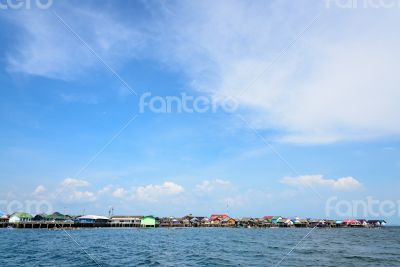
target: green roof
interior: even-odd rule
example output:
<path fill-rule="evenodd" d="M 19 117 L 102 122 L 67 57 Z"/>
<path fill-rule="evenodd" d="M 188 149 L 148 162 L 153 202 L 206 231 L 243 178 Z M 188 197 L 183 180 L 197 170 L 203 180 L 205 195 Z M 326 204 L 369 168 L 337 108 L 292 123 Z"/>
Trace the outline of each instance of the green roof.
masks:
<path fill-rule="evenodd" d="M 46 219 L 51 219 L 51 215 L 43 214 L 39 214 L 35 216 L 39 216 Z"/>
<path fill-rule="evenodd" d="M 18 212 L 14 212 L 16 213 L 12 214 L 12 216 L 16 216 L 22 219 L 32 219 L 32 215 L 28 214 L 30 213 Z"/>

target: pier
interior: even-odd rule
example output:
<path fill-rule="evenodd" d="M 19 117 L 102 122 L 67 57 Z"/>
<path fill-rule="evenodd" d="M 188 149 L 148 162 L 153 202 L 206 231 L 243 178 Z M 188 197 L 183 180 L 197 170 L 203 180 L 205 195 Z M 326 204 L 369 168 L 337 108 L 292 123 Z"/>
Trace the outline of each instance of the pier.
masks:
<path fill-rule="evenodd" d="M 108 227 L 115 227 L 108 223 L 87 223 L 65 222 L 37 222 L 31 221 L 33 222 L 25 222 L 11 223 L 7 222 L 3 223 L 0 223 L 0 228 L 7 228 L 9 227 L 21 229 L 62 229 L 83 228 L 87 228 Z"/>
<path fill-rule="evenodd" d="M 30 229 L 47 229 L 51 230 L 60 229 L 68 229 L 91 228 L 137 228 L 144 227 L 137 224 L 131 223 L 90 223 L 68 222 L 35 222 L 22 222 L 14 223 L 4 222 L 0 223 L 0 228 Z M 315 228 L 313 227 L 322 228 L 366 228 L 376 228 L 381 226 L 379 226 L 346 225 L 295 225 L 291 226 L 279 224 L 275 225 L 274 224 L 254 225 L 250 226 L 238 225 L 222 226 L 224 225 L 169 225 L 161 224 L 154 227 L 161 228 Z"/>

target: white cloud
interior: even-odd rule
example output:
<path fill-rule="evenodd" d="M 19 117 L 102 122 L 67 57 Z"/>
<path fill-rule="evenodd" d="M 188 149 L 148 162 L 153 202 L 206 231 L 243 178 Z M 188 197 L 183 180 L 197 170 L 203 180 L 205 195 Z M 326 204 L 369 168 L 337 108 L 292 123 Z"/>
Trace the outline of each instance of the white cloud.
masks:
<path fill-rule="evenodd" d="M 9 69 L 13 71 L 59 79 L 69 80 L 81 74 L 87 69 L 103 67 L 96 57 L 64 26 L 52 12 L 43 12 L 43 10 L 30 9 L 26 11 L 22 10 L 6 16 L 10 22 L 20 27 L 21 31 L 16 33 L 19 38 L 14 47 L 8 54 Z M 104 60 L 110 65 L 117 65 L 129 58 L 133 58 L 142 45 L 144 39 L 134 26 L 129 26 L 101 11 L 81 5 L 75 6 L 66 3 L 58 6 L 59 16 Z"/>
<path fill-rule="evenodd" d="M 299 187 L 312 186 L 310 187 L 319 186 L 326 187 L 333 190 L 342 191 L 347 191 L 358 190 L 363 188 L 362 184 L 356 179 L 350 176 L 346 177 L 339 178 L 335 180 L 333 179 L 326 179 L 321 175 L 303 175 L 305 176 L 291 177 L 285 177 L 280 181 L 284 184 L 292 186 Z"/>
<path fill-rule="evenodd" d="M 399 83 L 400 51 L 400 38 L 394 34 L 400 21 L 397 10 L 385 9 L 372 9 L 354 10 L 355 17 L 346 12 L 326 12 L 279 60 L 273 61 L 281 50 L 296 38 L 321 10 L 325 9 L 324 2 L 309 6 L 306 2 L 276 1 L 272 3 L 237 1 L 176 1 L 162 5 L 146 3 L 157 20 L 146 22 L 146 28 L 138 28 L 137 18 L 122 19 L 100 10 L 91 9 L 81 5 L 64 7 L 60 13 L 67 22 L 108 62 L 118 65 L 137 56 L 152 57 L 176 69 L 183 70 L 191 80 L 193 88 L 215 95 L 237 96 L 246 117 L 255 128 L 281 130 L 277 140 L 295 143 L 328 143 L 346 140 L 361 140 L 400 135 L 400 124 L 396 122 L 400 109 L 397 101 L 400 97 Z M 17 12 L 7 16 L 11 22 L 20 27 L 19 37 L 12 51 L 8 51 L 9 70 L 59 79 L 70 79 L 90 68 L 102 67 L 94 56 L 49 12 L 30 10 Z M 267 73 L 262 72 L 272 63 Z"/>
<path fill-rule="evenodd" d="M 400 22 L 397 10 L 384 9 L 354 10 L 354 16 L 349 13 L 332 11 L 323 13 L 320 19 L 294 45 L 286 54 L 274 63 L 274 58 L 307 26 L 320 10 L 324 10 L 324 3 L 309 5 L 291 1 L 279 1 L 269 4 L 263 2 L 225 1 L 203 1 L 199 2 L 181 2 L 177 5 L 168 6 L 169 13 L 165 14 L 168 27 L 160 41 L 170 46 L 164 60 L 172 65 L 180 65 L 192 79 L 192 84 L 198 89 L 217 95 L 237 96 L 242 107 L 248 109 L 245 115 L 254 127 L 261 129 L 269 128 L 278 129 L 283 133 L 277 138 L 281 141 L 299 143 L 330 143 L 345 140 L 361 140 L 400 135 L 400 125 L 397 121 L 400 108 L 398 104 L 400 77 L 396 72 L 400 67 L 399 35 L 393 35 Z M 265 73 L 262 72 L 272 63 L 272 67 Z"/>
<path fill-rule="evenodd" d="M 68 193 L 68 195 L 66 195 L 66 199 L 64 199 L 68 202 L 92 202 L 96 200 L 97 199 L 95 193 L 88 191 L 75 191 L 75 190 L 73 191 Z"/>
<path fill-rule="evenodd" d="M 69 188 L 82 187 L 86 187 L 90 185 L 89 182 L 85 181 L 86 180 L 82 180 L 71 178 L 67 178 L 61 183 L 61 187 L 64 188 Z"/>
<path fill-rule="evenodd" d="M 65 178 L 60 184 L 57 190 L 55 195 L 50 196 L 57 199 L 61 199 L 66 202 L 70 203 L 77 202 L 79 203 L 84 202 L 91 202 L 96 200 L 96 193 L 89 191 L 83 191 L 78 189 L 83 188 L 90 187 L 90 183 L 88 181 L 72 178 Z"/>
<path fill-rule="evenodd" d="M 111 192 L 114 186 L 110 184 L 103 187 L 103 188 L 98 191 L 99 196 L 100 195 L 102 194 L 106 194 L 110 192 Z"/>
<path fill-rule="evenodd" d="M 167 181 L 160 185 L 153 185 L 153 184 L 142 186 L 137 187 L 134 191 L 134 195 L 137 199 L 149 202 L 155 202 L 164 197 L 167 196 L 177 195 L 183 192 L 184 192 L 184 188 L 182 186 L 172 182 Z"/>
<path fill-rule="evenodd" d="M 117 198 L 121 198 L 125 196 L 126 192 L 127 193 L 125 189 L 121 187 L 118 187 L 112 194 L 113 196 Z"/>
<path fill-rule="evenodd" d="M 46 192 L 46 188 L 42 185 L 38 185 L 35 190 L 34 193 L 34 195 L 40 195 Z"/>
<path fill-rule="evenodd" d="M 229 181 L 220 179 L 216 179 L 211 181 L 207 180 L 202 181 L 200 184 L 196 185 L 196 188 L 198 192 L 205 193 L 210 192 L 216 189 L 226 188 L 231 186 L 231 184 Z"/>

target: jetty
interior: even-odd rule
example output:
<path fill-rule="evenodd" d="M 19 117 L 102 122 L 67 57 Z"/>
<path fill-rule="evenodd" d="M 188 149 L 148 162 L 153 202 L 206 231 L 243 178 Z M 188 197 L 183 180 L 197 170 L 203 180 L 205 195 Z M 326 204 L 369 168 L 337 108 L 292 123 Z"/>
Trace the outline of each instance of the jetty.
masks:
<path fill-rule="evenodd" d="M 190 214 L 183 217 L 157 217 L 153 215 L 139 216 L 102 216 L 96 215 L 74 216 L 64 215 L 57 212 L 50 215 L 40 214 L 33 216 L 27 213 L 17 212 L 7 216 L 2 216 L 0 222 L 0 228 L 33 229 L 65 229 L 88 228 L 149 228 L 164 227 L 175 228 L 198 227 L 214 227 L 237 228 L 371 228 L 382 227 L 386 225 L 386 220 L 347 219 L 343 220 L 292 217 L 288 218 L 280 216 L 266 216 L 255 218 L 248 217 L 236 218 L 231 217 L 227 214 L 213 214 L 209 217 L 203 216 L 194 216 Z"/>

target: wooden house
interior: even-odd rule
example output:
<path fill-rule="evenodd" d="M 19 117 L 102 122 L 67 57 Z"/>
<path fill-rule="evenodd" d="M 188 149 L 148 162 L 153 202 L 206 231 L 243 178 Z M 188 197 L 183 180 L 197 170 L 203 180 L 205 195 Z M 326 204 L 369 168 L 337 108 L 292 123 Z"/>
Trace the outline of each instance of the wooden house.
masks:
<path fill-rule="evenodd" d="M 361 225 L 360 221 L 359 221 L 355 219 L 346 219 L 348 220 L 345 220 L 342 222 L 346 225 L 344 226 L 351 227 L 360 227 Z"/>
<path fill-rule="evenodd" d="M 202 219 L 201 218 L 200 225 L 204 227 L 208 227 L 211 226 L 211 223 L 209 218 L 205 217 Z"/>
<path fill-rule="evenodd" d="M 116 227 L 122 227 L 126 226 L 135 227 L 140 227 L 141 221 L 142 216 L 113 216 L 110 218 L 111 222 L 111 226 Z"/>
<path fill-rule="evenodd" d="M 308 219 L 309 226 L 312 227 L 321 227 L 325 226 L 325 220 L 319 219 Z"/>
<path fill-rule="evenodd" d="M 228 217 L 225 217 L 225 218 L 221 220 L 221 226 L 226 227 L 232 227 L 236 226 L 236 220 L 232 218 Z"/>
<path fill-rule="evenodd" d="M 274 225 L 278 225 L 280 221 L 283 218 L 280 216 L 264 216 L 264 220 L 265 219 L 270 222 L 270 223 Z"/>
<path fill-rule="evenodd" d="M 358 222 L 359 220 L 360 226 L 367 227 L 370 225 L 368 224 L 367 220 L 363 219 L 357 219 Z"/>
<path fill-rule="evenodd" d="M 203 216 L 196 216 L 191 218 L 189 222 L 190 222 L 190 226 L 194 227 L 198 227 L 201 226 L 202 222 L 202 220 L 206 218 L 207 220 L 209 219 Z"/>
<path fill-rule="evenodd" d="M 4 223 L 9 221 L 9 219 L 8 215 L 4 214 L 5 213 L 0 212 L 0 223 Z"/>
<path fill-rule="evenodd" d="M 229 218 L 229 216 L 225 214 L 214 214 L 210 216 L 210 226 L 221 226 L 222 223 L 221 223 L 223 219 Z"/>
<path fill-rule="evenodd" d="M 156 217 L 152 215 L 147 215 L 149 216 L 143 216 L 141 219 L 140 226 L 143 227 L 147 228 L 148 227 L 154 227 L 158 226 L 158 224 L 156 220 Z"/>
<path fill-rule="evenodd" d="M 325 220 L 325 227 L 334 228 L 336 228 L 337 227 L 336 220 Z"/>
<path fill-rule="evenodd" d="M 243 217 L 239 219 L 237 223 L 239 225 L 237 226 L 244 227 L 252 227 L 256 226 L 256 220 L 250 217 Z"/>
<path fill-rule="evenodd" d="M 306 219 L 300 219 L 294 223 L 294 226 L 297 227 L 301 228 L 305 227 L 309 227 L 309 221 Z"/>
<path fill-rule="evenodd" d="M 294 224 L 291 219 L 286 218 L 282 218 L 278 221 L 278 225 L 281 227 L 290 227 L 294 226 Z"/>
<path fill-rule="evenodd" d="M 255 219 L 255 225 L 258 227 L 271 227 L 271 220 L 267 219 L 269 218 L 261 217 L 263 218 L 259 218 Z M 271 218 L 272 220 L 272 215 Z"/>
<path fill-rule="evenodd" d="M 75 219 L 76 222 L 78 223 L 99 224 L 104 224 L 109 223 L 110 219 L 108 217 L 96 215 L 83 215 L 85 216 L 81 216 Z"/>
<path fill-rule="evenodd" d="M 379 227 L 384 226 L 386 225 L 386 221 L 384 220 L 368 220 L 367 222 L 369 226 L 374 227 Z"/>

